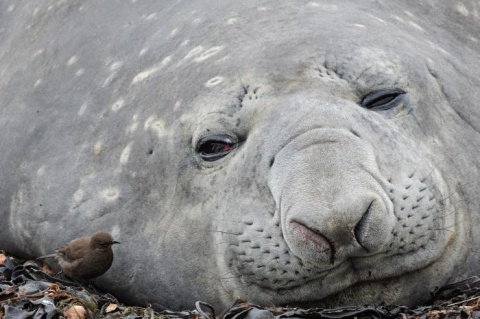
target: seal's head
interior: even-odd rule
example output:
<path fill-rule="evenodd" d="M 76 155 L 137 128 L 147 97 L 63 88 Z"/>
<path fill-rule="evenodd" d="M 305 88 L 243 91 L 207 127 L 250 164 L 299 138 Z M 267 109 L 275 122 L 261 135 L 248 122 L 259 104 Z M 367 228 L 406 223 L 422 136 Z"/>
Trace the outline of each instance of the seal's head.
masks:
<path fill-rule="evenodd" d="M 0 92 L 1 206 L 0 219 L 9 223 L 0 233 L 1 248 L 19 255 L 40 255 L 75 237 L 75 233 L 92 225 L 109 231 L 115 238 L 127 241 L 112 268 L 98 279 L 98 285 L 128 302 L 175 309 L 190 309 L 196 300 L 205 300 L 217 307 L 227 306 L 237 298 L 264 305 L 304 305 L 322 307 L 383 302 L 408 305 L 424 301 L 429 291 L 461 274 L 479 273 L 479 194 L 480 101 L 478 1 L 322 1 L 216 1 L 214 11 L 202 1 L 128 1 L 114 2 L 89 0 L 32 6 L 27 0 L 17 0 L 14 5 L 0 0 Z"/>

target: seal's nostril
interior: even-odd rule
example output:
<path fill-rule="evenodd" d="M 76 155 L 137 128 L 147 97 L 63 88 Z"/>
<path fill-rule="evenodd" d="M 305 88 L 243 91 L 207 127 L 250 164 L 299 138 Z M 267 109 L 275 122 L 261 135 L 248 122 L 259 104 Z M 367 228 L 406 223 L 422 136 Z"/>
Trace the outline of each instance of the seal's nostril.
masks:
<path fill-rule="evenodd" d="M 366 250 L 368 252 L 370 251 L 364 244 L 368 231 L 369 227 L 369 219 L 373 202 L 374 201 L 372 201 L 358 223 L 357 224 L 354 229 L 354 233 L 356 241 L 360 244 L 360 246 Z"/>
<path fill-rule="evenodd" d="M 275 157 L 271 157 L 273 158 L 270 160 L 269 166 L 272 167 L 275 161 Z"/>
<path fill-rule="evenodd" d="M 325 256 L 321 258 L 333 264 L 334 262 L 334 251 L 333 246 L 326 237 L 319 233 L 313 230 L 301 223 L 295 221 L 291 221 L 290 224 L 291 229 L 297 238 L 300 238 L 304 245 L 312 247 L 316 254 Z"/>

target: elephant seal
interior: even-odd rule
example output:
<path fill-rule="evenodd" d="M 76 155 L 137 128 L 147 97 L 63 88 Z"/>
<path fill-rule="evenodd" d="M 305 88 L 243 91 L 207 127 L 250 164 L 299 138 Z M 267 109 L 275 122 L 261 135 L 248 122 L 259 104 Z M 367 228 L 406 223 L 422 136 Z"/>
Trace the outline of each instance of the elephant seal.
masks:
<path fill-rule="evenodd" d="M 425 301 L 431 288 L 478 272 L 480 168 L 480 83 L 479 4 L 475 1 L 323 1 L 217 1 L 214 9 L 204 1 L 10 1 L 0 3 L 0 116 L 2 232 L 0 248 L 20 256 L 40 256 L 73 238 L 104 230 L 123 243 L 112 268 L 96 282 L 127 302 L 177 309 L 190 308 L 197 299 L 209 302 L 220 308 L 237 298 L 263 305 L 291 305 L 329 307 L 380 302 L 411 305 Z"/>

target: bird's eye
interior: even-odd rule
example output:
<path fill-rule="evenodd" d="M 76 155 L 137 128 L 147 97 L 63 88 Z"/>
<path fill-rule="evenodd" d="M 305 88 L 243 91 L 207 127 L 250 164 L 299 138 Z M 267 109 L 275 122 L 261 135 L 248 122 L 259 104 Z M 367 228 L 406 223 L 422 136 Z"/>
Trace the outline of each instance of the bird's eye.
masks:
<path fill-rule="evenodd" d="M 383 111 L 388 110 L 394 107 L 399 105 L 403 100 L 406 93 L 404 90 L 397 88 L 388 88 L 374 91 L 368 94 L 361 100 L 360 105 L 365 108 L 375 111 Z"/>
<path fill-rule="evenodd" d="M 215 135 L 211 135 L 203 137 L 198 141 L 196 149 L 197 154 L 205 161 L 209 161 L 209 162 L 218 160 L 224 157 L 228 154 L 233 150 L 237 148 L 238 144 L 238 140 L 230 135 L 222 134 Z"/>

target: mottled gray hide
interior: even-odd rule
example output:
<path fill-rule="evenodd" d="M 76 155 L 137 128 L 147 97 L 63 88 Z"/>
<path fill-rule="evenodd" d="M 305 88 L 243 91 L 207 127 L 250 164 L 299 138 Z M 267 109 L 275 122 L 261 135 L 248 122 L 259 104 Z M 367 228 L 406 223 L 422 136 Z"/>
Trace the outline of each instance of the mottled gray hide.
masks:
<path fill-rule="evenodd" d="M 45 254 L 74 238 L 104 229 L 123 244 L 115 247 L 115 261 L 110 271 L 96 281 L 101 287 L 131 303 L 176 309 L 191 308 L 198 299 L 222 308 L 237 298 L 264 305 L 334 306 L 381 302 L 413 304 L 423 302 L 433 287 L 480 272 L 479 260 L 480 122 L 480 6 L 478 1 L 323 1 L 170 1 L 30 1 L 6 0 L 0 1 L 0 80 L 1 214 L 0 248 L 24 258 Z"/>

